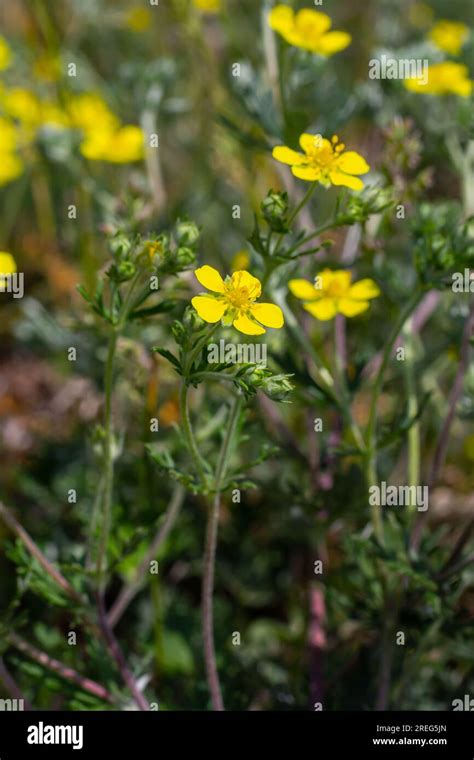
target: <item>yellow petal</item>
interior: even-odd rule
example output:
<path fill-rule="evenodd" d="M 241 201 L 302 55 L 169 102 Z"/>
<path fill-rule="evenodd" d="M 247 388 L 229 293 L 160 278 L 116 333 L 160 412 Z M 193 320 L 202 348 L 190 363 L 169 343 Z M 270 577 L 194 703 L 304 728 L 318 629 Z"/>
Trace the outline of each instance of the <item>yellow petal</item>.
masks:
<path fill-rule="evenodd" d="M 245 270 L 240 270 L 233 273 L 231 279 L 230 287 L 232 290 L 237 289 L 246 288 L 248 292 L 248 299 L 255 299 L 259 297 L 261 293 L 261 286 L 260 281 Z"/>
<path fill-rule="evenodd" d="M 17 271 L 16 263 L 13 257 L 10 253 L 6 252 L 0 252 L 0 278 L 13 274 Z"/>
<path fill-rule="evenodd" d="M 344 49 L 349 46 L 352 40 L 351 35 L 345 32 L 339 31 L 333 31 L 320 37 L 315 44 L 315 51 L 321 55 L 331 55 Z"/>
<path fill-rule="evenodd" d="M 217 270 L 209 265 L 205 265 L 195 270 L 194 274 L 202 286 L 214 292 L 223 293 L 225 290 L 224 282 L 221 276 Z"/>
<path fill-rule="evenodd" d="M 336 303 L 334 299 L 326 298 L 322 298 L 321 300 L 304 305 L 305 310 L 309 312 L 313 316 L 319 320 L 323 321 L 327 321 L 333 318 L 337 312 Z"/>
<path fill-rule="evenodd" d="M 292 27 L 294 22 L 294 13 L 291 6 L 281 4 L 274 7 L 268 15 L 268 22 L 271 28 L 276 31 L 282 33 L 286 31 Z"/>
<path fill-rule="evenodd" d="M 282 309 L 276 305 L 268 303 L 253 304 L 250 310 L 253 317 L 267 327 L 278 329 L 284 326 L 284 319 Z"/>
<path fill-rule="evenodd" d="M 369 301 L 355 301 L 348 298 L 346 299 L 340 299 L 338 303 L 338 308 L 339 312 L 348 317 L 353 317 L 365 311 L 369 308 Z"/>
<path fill-rule="evenodd" d="M 307 133 L 303 133 L 299 138 L 299 142 L 302 149 L 305 153 L 310 155 L 314 154 L 315 150 L 318 150 L 322 148 L 329 148 L 331 144 L 330 141 L 318 134 L 315 135 Z"/>
<path fill-rule="evenodd" d="M 357 175 L 366 173 L 370 170 L 370 166 L 367 163 L 364 158 L 354 151 L 349 151 L 342 154 L 338 161 L 338 167 L 344 172 Z"/>
<path fill-rule="evenodd" d="M 317 169 L 310 166 L 293 166 L 291 170 L 294 176 L 300 179 L 308 181 L 314 181 L 318 180 L 321 176 L 321 170 Z"/>
<path fill-rule="evenodd" d="M 338 186 L 344 186 L 354 190 L 360 190 L 364 188 L 364 183 L 358 178 L 338 170 L 334 170 L 329 173 L 329 177 L 332 184 Z"/>
<path fill-rule="evenodd" d="M 222 318 L 227 308 L 227 304 L 211 296 L 197 296 L 192 299 L 191 303 L 196 310 L 201 319 L 209 323 L 216 323 Z"/>
<path fill-rule="evenodd" d="M 303 162 L 305 157 L 301 154 L 285 146 L 278 146 L 273 149 L 272 154 L 273 158 L 274 158 L 280 162 L 290 165 L 299 164 Z"/>
<path fill-rule="evenodd" d="M 310 38 L 313 37 L 319 37 L 325 33 L 331 26 L 331 20 L 329 16 L 322 12 L 306 8 L 299 11 L 295 17 L 295 23 L 299 32 Z"/>
<path fill-rule="evenodd" d="M 373 280 L 367 278 L 359 281 L 350 287 L 349 295 L 350 299 L 361 300 L 367 300 L 378 297 L 380 294 L 380 290 L 377 285 Z"/>
<path fill-rule="evenodd" d="M 237 319 L 234 320 L 233 325 L 236 329 L 245 334 L 250 335 L 258 335 L 263 334 L 266 332 L 264 328 L 244 315 L 241 312 Z"/>
<path fill-rule="evenodd" d="M 312 283 L 304 279 L 291 279 L 288 284 L 291 293 L 298 298 L 309 301 L 315 300 L 321 297 L 321 291 L 316 289 Z"/>

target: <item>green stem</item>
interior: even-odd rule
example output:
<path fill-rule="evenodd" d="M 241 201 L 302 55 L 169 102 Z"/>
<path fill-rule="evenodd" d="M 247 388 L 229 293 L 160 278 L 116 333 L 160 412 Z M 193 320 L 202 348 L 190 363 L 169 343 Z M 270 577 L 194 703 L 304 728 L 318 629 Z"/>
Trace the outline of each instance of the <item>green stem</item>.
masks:
<path fill-rule="evenodd" d="M 409 419 L 414 419 L 418 414 L 419 408 L 416 390 L 415 373 L 415 357 L 412 324 L 412 320 L 408 320 L 405 331 L 404 330 L 405 346 L 405 369 L 407 396 L 407 412 Z M 408 434 L 408 485 L 415 487 L 419 485 L 420 477 L 420 425 L 418 420 L 411 425 Z M 416 504 L 410 504 L 412 508 Z"/>
<path fill-rule="evenodd" d="M 202 617 L 204 656 L 206 669 L 206 673 L 213 709 L 217 711 L 224 711 L 224 707 L 216 661 L 214 640 L 213 603 L 215 566 L 218 526 L 221 498 L 221 491 L 230 458 L 241 407 L 241 396 L 235 396 L 227 425 L 227 430 L 220 453 L 217 465 L 214 484 L 215 494 L 209 513 L 206 535 L 202 589 Z"/>
<path fill-rule="evenodd" d="M 105 387 L 105 401 L 104 424 L 105 437 L 104 444 L 104 482 L 102 520 L 102 525 L 97 562 L 97 571 L 99 588 L 103 587 L 106 565 L 106 556 L 109 532 L 110 532 L 111 512 L 114 467 L 113 446 L 113 427 L 112 406 L 113 384 L 114 365 L 118 334 L 118 330 L 114 327 L 110 333 L 104 383 Z"/>
<path fill-rule="evenodd" d="M 368 488 L 377 484 L 376 441 L 377 406 L 382 389 L 385 375 L 396 341 L 408 319 L 420 301 L 423 295 L 423 291 L 417 289 L 401 311 L 384 348 L 381 363 L 374 382 L 370 407 L 368 424 L 366 432 L 366 444 L 365 469 Z M 375 533 L 379 539 L 383 541 L 383 527 L 380 510 L 377 505 L 373 505 L 372 516 Z"/>
<path fill-rule="evenodd" d="M 199 477 L 202 484 L 206 484 L 206 475 L 204 463 L 199 451 L 194 434 L 189 413 L 188 398 L 188 387 L 185 380 L 183 380 L 180 391 L 179 401 L 180 415 L 182 428 L 187 446 L 191 456 L 196 473 Z"/>

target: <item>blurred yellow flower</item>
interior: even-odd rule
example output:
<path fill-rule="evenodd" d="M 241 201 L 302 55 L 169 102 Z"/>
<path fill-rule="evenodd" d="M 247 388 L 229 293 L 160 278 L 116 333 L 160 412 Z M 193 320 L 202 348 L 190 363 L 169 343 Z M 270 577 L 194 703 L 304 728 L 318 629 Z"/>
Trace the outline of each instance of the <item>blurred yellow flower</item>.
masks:
<path fill-rule="evenodd" d="M 457 22 L 448 20 L 439 20 L 430 31 L 429 38 L 438 48 L 452 55 L 459 55 L 462 47 L 469 37 L 469 30 L 468 26 L 461 22 Z"/>
<path fill-rule="evenodd" d="M 102 98 L 101 96 L 95 93 L 82 93 L 82 94 L 72 97 L 67 104 L 67 111 L 73 126 L 86 132 L 90 130 L 101 129 L 116 130 L 119 126 L 119 121 Z"/>
<path fill-rule="evenodd" d="M 222 8 L 222 0 L 193 0 L 193 3 L 196 8 L 205 13 L 218 13 Z"/>
<path fill-rule="evenodd" d="M 248 335 L 258 335 L 263 334 L 267 331 L 262 326 L 279 329 L 284 325 L 283 313 L 278 306 L 268 303 L 256 304 L 255 300 L 261 296 L 261 282 L 246 271 L 236 271 L 224 281 L 218 271 L 210 266 L 206 265 L 195 270 L 195 275 L 199 282 L 213 293 L 194 297 L 191 302 L 198 314 L 205 322 L 216 323 L 220 321 L 227 326 L 232 325 L 241 332 Z"/>
<path fill-rule="evenodd" d="M 6 288 L 9 276 L 13 274 L 17 271 L 16 263 L 13 257 L 10 253 L 6 252 L 0 251 L 0 291 L 4 291 Z"/>
<path fill-rule="evenodd" d="M 473 82 L 468 77 L 468 68 L 463 64 L 456 63 L 451 61 L 445 61 L 445 62 L 429 65 L 427 82 L 424 84 L 416 78 L 412 78 L 404 80 L 404 87 L 412 92 L 438 95 L 455 94 L 463 97 L 467 97 L 472 93 Z"/>
<path fill-rule="evenodd" d="M 13 124 L 3 118 L 0 118 L 0 187 L 17 178 L 23 171 L 23 163 L 15 152 L 18 143 L 16 130 Z"/>
<path fill-rule="evenodd" d="M 329 56 L 346 48 L 351 42 L 351 35 L 341 31 L 329 31 L 332 24 L 330 17 L 324 13 L 310 9 L 303 9 L 295 13 L 291 7 L 287 5 L 279 4 L 270 11 L 268 19 L 270 27 L 279 34 L 290 44 L 308 51 L 325 56 Z"/>
<path fill-rule="evenodd" d="M 141 32 L 150 28 L 152 21 L 151 9 L 139 6 L 133 7 L 127 12 L 125 22 L 127 27 L 136 32 Z"/>
<path fill-rule="evenodd" d="M 10 65 L 12 58 L 11 50 L 9 46 L 4 37 L 0 36 L 0 71 L 7 69 Z"/>
<path fill-rule="evenodd" d="M 85 134 L 85 138 L 80 147 L 81 153 L 90 160 L 100 160 L 115 163 L 126 163 L 141 160 L 144 155 L 144 134 L 140 127 L 132 125 L 126 125 L 115 130 L 101 129 L 90 130 Z"/>
<path fill-rule="evenodd" d="M 354 151 L 344 152 L 345 145 L 339 142 L 338 136 L 334 136 L 329 140 L 319 135 L 304 134 L 300 136 L 299 142 L 304 153 L 300 153 L 285 146 L 278 146 L 274 148 L 272 154 L 275 159 L 291 166 L 293 175 L 307 181 L 316 181 L 327 187 L 331 185 L 345 186 L 355 190 L 361 190 L 364 186 L 363 181 L 354 175 L 366 174 L 371 169 L 364 158 Z"/>
<path fill-rule="evenodd" d="M 249 267 L 250 263 L 250 256 L 248 250 L 242 249 L 235 254 L 232 260 L 231 265 L 232 270 L 236 271 L 239 270 L 245 270 Z"/>
<path fill-rule="evenodd" d="M 37 126 L 41 121 L 41 105 L 40 101 L 34 93 L 24 88 L 16 87 L 15 88 L 5 89 L 1 95 L 0 99 L 2 108 L 6 114 L 28 126 Z"/>
<path fill-rule="evenodd" d="M 380 296 L 380 290 L 374 281 L 370 279 L 364 279 L 351 285 L 352 273 L 345 270 L 334 271 L 329 269 L 324 269 L 315 278 L 314 285 L 306 279 L 294 279 L 289 281 L 289 289 L 296 297 L 304 301 L 304 309 L 317 319 L 323 321 L 332 320 L 338 313 L 348 317 L 353 317 L 366 311 L 369 307 L 369 300 Z"/>

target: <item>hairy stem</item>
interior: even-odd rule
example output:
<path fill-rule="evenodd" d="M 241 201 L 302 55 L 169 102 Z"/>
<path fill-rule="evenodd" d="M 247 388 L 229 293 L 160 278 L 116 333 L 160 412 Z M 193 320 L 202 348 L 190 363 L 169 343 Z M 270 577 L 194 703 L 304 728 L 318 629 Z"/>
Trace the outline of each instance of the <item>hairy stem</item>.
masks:
<path fill-rule="evenodd" d="M 241 398 L 236 396 L 232 406 L 227 426 L 227 431 L 222 446 L 217 466 L 214 485 L 215 495 L 209 512 L 207 525 L 202 588 L 202 619 L 204 654 L 207 678 L 213 709 L 217 711 L 224 711 L 224 707 L 215 655 L 213 615 L 213 601 L 215 566 L 218 526 L 221 498 L 221 489 L 228 465 L 238 421 L 241 405 Z"/>

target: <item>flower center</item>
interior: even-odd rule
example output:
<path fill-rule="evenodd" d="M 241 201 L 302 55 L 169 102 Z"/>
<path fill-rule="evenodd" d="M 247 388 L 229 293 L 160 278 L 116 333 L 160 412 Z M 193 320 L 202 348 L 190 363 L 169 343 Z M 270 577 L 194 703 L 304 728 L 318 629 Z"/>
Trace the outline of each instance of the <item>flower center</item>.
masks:
<path fill-rule="evenodd" d="M 330 283 L 325 290 L 326 295 L 333 298 L 336 298 L 344 296 L 346 289 L 344 284 L 336 280 Z"/>
<path fill-rule="evenodd" d="M 238 288 L 232 289 L 227 289 L 227 300 L 232 306 L 236 308 L 240 308 L 246 305 L 249 305 L 250 299 L 250 293 L 247 287 L 243 286 Z"/>

